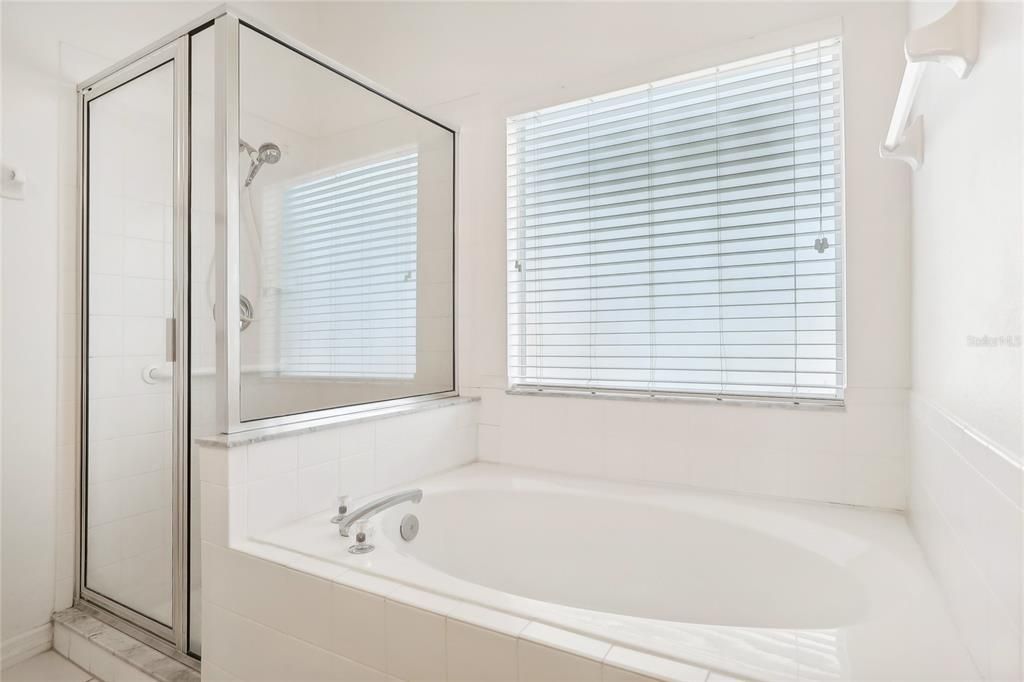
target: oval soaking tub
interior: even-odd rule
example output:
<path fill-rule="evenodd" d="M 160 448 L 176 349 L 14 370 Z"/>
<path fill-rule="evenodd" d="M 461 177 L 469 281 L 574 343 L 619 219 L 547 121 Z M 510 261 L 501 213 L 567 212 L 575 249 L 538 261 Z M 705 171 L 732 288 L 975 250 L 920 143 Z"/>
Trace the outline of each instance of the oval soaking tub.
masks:
<path fill-rule="evenodd" d="M 848 538 L 833 538 L 823 547 L 820 534 L 765 513 L 746 514 L 741 506 L 702 510 L 678 501 L 640 501 L 585 489 L 499 489 L 479 479 L 474 487 L 429 486 L 419 507 L 405 505 L 382 518 L 388 551 L 396 551 L 454 577 L 511 594 L 557 604 L 642 618 L 725 625 L 816 628 L 855 623 L 867 608 L 862 586 L 840 563 L 856 542 Z M 414 512 L 421 522 L 419 535 L 410 543 L 399 539 L 395 517 Z"/>
<path fill-rule="evenodd" d="M 844 679 L 956 680 L 953 670 L 962 670 L 963 649 L 902 515 L 833 505 L 792 502 L 572 477 L 488 464 L 474 464 L 400 487 L 423 489 L 421 503 L 404 502 L 375 516 L 370 526 L 374 551 L 359 556 L 348 552 L 356 537 L 340 537 L 327 512 L 310 516 L 256 539 L 261 543 L 343 566 L 350 576 L 375 576 L 461 602 L 466 602 L 617 645 L 749 679 L 765 680 Z M 409 513 L 419 518 L 419 533 L 408 543 L 400 535 L 401 521 Z"/>

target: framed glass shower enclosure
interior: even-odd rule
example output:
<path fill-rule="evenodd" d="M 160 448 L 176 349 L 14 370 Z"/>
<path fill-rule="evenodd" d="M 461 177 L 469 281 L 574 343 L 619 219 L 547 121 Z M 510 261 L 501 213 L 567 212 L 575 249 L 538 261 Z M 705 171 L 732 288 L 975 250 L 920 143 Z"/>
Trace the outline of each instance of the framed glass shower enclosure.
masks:
<path fill-rule="evenodd" d="M 78 86 L 82 321 L 76 604 L 192 666 L 201 654 L 200 504 L 195 439 L 316 420 L 342 420 L 350 414 L 455 394 L 455 132 L 384 94 L 331 59 L 222 7 Z"/>

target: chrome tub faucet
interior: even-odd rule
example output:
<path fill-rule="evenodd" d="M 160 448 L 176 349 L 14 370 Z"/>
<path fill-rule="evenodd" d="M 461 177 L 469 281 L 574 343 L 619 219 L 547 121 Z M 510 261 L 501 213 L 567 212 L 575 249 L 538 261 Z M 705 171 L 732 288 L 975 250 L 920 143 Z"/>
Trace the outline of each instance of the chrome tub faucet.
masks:
<path fill-rule="evenodd" d="M 348 511 L 348 497 L 339 498 L 338 514 L 331 518 L 331 522 L 339 525 L 339 534 L 343 537 L 349 537 L 350 529 L 359 521 L 368 519 L 377 514 L 399 504 L 406 502 L 420 503 L 423 494 L 421 489 L 412 489 L 383 497 L 368 503 L 350 513 Z"/>

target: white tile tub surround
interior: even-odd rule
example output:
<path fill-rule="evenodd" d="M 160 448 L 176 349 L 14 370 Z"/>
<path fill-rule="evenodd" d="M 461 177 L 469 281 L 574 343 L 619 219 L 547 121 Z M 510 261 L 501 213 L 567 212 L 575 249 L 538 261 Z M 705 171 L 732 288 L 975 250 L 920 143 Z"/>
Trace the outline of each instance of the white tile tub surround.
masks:
<path fill-rule="evenodd" d="M 204 539 L 208 533 L 220 538 L 236 540 L 265 533 L 297 519 L 335 507 L 338 495 L 348 495 L 355 501 L 366 495 L 474 461 L 477 457 L 477 426 L 479 401 L 473 398 L 454 398 L 435 405 L 410 406 L 404 413 L 377 418 L 367 414 L 353 421 L 309 429 L 300 426 L 286 434 L 246 443 L 266 435 L 233 436 L 227 445 L 201 445 L 199 455 L 203 510 L 230 509 L 230 514 L 203 513 Z"/>
<path fill-rule="evenodd" d="M 203 590 L 204 676 L 220 680 L 518 680 L 707 680 L 708 671 L 634 652 L 620 653 L 620 647 L 469 603 L 448 598 L 247 539 L 306 515 L 300 509 L 329 512 L 337 490 L 363 495 L 474 461 L 478 400 L 464 400 L 445 407 L 230 447 L 203 447 L 200 455 L 203 502 Z M 337 487 L 323 486 L 325 476 Z"/>
<path fill-rule="evenodd" d="M 523 680 L 533 682 L 543 681 L 660 680 L 675 682 L 705 682 L 711 674 L 707 670 L 628 649 L 471 604 L 458 602 L 386 580 L 260 544 L 244 542 L 234 549 L 204 541 L 204 679 L 255 680 L 446 680 L 472 682 Z M 733 678 L 718 674 L 710 678 L 724 682 Z"/>
<path fill-rule="evenodd" d="M 949 604 L 951 613 L 981 675 L 988 680 L 1020 680 L 1024 676 L 1022 610 L 1024 511 L 1022 504 L 1023 470 L 1020 461 L 984 439 L 947 413 L 917 397 L 912 404 L 912 467 L 910 523 Z"/>
<path fill-rule="evenodd" d="M 907 420 L 905 389 L 849 389 L 846 408 L 795 407 L 782 405 L 726 405 L 704 400 L 695 401 L 516 395 L 495 387 L 480 389 L 481 400 L 479 445 L 480 460 L 622 481 L 693 487 L 781 498 L 840 503 L 886 509 L 903 509 L 905 505 Z"/>
<path fill-rule="evenodd" d="M 736 498 L 729 504 L 760 505 L 756 517 L 785 534 L 771 510 L 789 504 L 789 512 L 820 528 L 800 530 L 801 536 L 834 548 L 870 594 L 866 616 L 834 616 L 841 625 L 812 629 L 718 625 L 621 616 L 516 596 L 463 578 L 396 552 L 387 530 L 378 529 L 376 554 L 354 558 L 327 524 L 327 509 L 253 541 L 241 530 L 228 537 L 228 521 L 204 535 L 204 662 L 240 679 L 269 679 L 282 676 L 287 661 L 289 679 L 520 680 L 725 680 L 730 675 L 749 680 L 862 679 L 972 679 L 974 673 L 902 519 L 893 514 Z M 439 499 L 444 490 L 514 490 L 532 507 L 530 480 L 544 478 L 597 492 L 624 485 L 548 474 L 526 473 L 486 464 L 475 464 L 417 482 L 425 491 L 425 500 Z M 653 504 L 683 493 L 645 488 L 643 499 Z M 222 449 L 204 453 L 212 459 L 221 454 L 223 472 L 240 466 Z M 894 649 L 894 632 L 918 632 L 915 641 L 902 640 Z M 707 496 L 707 514 L 723 513 L 708 493 L 688 493 Z M 206 515 L 226 516 L 227 495 L 217 509 L 205 508 Z M 480 523 L 491 526 L 495 521 L 482 510 Z M 430 515 L 429 505 L 421 505 L 420 516 Z M 598 576 L 593 585 L 615 582 Z M 447 536 L 457 531 L 442 524 Z M 530 574 L 529 563 L 519 573 Z"/>
<path fill-rule="evenodd" d="M 979 2 L 978 59 L 968 78 L 959 81 L 943 69 L 928 70 L 916 96 L 915 111 L 923 115 L 927 150 L 924 164 L 912 177 L 912 332 L 913 392 L 911 402 L 910 521 L 982 679 L 1015 681 L 1024 678 L 1024 617 L 1022 613 L 1024 518 L 1024 434 L 1022 324 L 1022 251 L 1021 156 L 1022 8 L 1021 3 Z M 911 28 L 925 25 L 945 13 L 953 3 L 909 2 L 908 9 Z"/>

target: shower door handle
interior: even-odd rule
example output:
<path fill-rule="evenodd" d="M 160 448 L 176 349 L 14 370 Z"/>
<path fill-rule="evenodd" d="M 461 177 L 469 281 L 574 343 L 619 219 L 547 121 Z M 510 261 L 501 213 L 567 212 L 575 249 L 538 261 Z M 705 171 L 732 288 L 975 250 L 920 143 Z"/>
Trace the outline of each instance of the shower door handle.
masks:
<path fill-rule="evenodd" d="M 175 318 L 165 318 L 165 361 L 170 363 L 176 361 L 176 322 Z"/>

